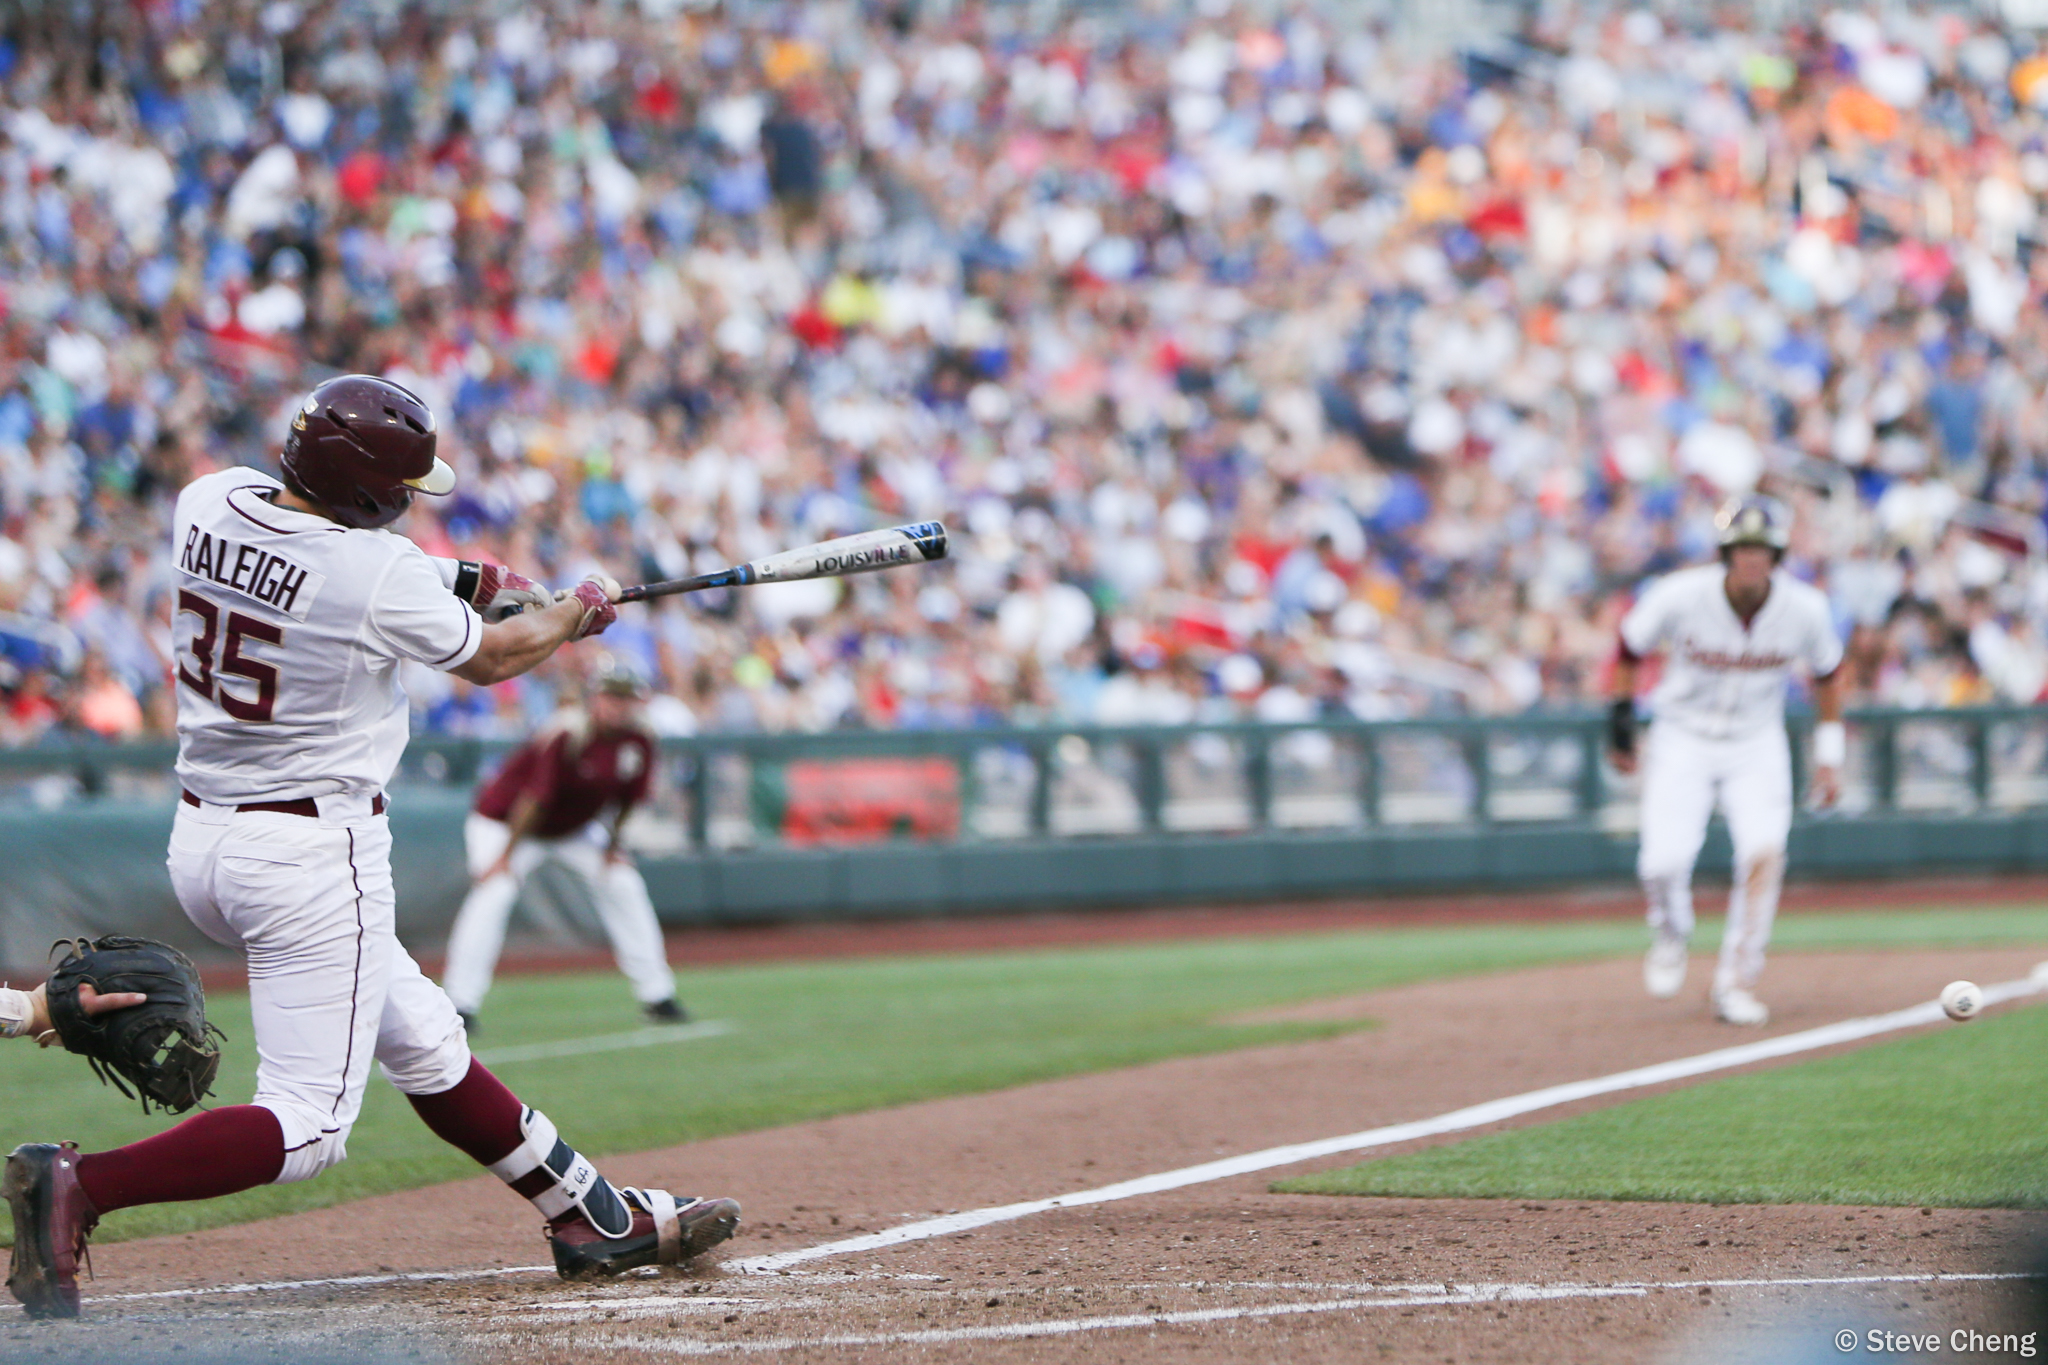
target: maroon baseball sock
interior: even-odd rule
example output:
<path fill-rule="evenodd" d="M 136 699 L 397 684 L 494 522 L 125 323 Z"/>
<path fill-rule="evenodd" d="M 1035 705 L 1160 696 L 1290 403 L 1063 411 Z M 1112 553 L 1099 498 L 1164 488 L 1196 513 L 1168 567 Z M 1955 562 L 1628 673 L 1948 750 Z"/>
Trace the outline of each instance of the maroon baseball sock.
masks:
<path fill-rule="evenodd" d="M 448 1091 L 430 1095 L 407 1095 L 410 1102 L 431 1131 L 487 1167 L 502 1160 L 522 1142 L 522 1102 L 474 1057 L 463 1080 Z"/>
<path fill-rule="evenodd" d="M 86 1195 L 100 1215 L 135 1205 L 219 1197 L 274 1181 L 283 1168 L 285 1157 L 283 1131 L 274 1112 L 258 1106 L 244 1104 L 201 1113 L 156 1136 L 114 1150 L 80 1156 L 76 1175 Z"/>

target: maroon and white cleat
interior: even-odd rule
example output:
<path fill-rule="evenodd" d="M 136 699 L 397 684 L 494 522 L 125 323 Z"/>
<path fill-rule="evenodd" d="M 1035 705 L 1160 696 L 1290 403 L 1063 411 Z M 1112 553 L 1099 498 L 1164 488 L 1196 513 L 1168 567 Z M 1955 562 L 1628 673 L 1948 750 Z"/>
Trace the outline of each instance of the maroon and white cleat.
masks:
<path fill-rule="evenodd" d="M 617 1192 L 633 1215 L 625 1235 L 609 1238 L 578 1212 L 550 1222 L 546 1227 L 559 1275 L 566 1280 L 612 1275 L 642 1266 L 679 1264 L 733 1237 L 739 1225 L 740 1205 L 730 1198 L 682 1199 L 662 1190 L 621 1187 Z"/>
<path fill-rule="evenodd" d="M 77 1180 L 78 1151 L 75 1144 L 22 1144 L 9 1155 L 0 1178 L 0 1193 L 8 1201 L 13 1218 L 14 1240 L 8 1287 L 32 1318 L 76 1318 L 81 1311 L 76 1272 L 99 1216 Z"/>

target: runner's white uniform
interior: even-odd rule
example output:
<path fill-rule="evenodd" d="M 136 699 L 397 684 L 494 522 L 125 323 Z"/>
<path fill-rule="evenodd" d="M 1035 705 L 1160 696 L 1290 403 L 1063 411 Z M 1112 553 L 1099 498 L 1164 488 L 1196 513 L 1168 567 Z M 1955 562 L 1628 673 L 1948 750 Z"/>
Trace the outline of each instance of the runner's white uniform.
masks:
<path fill-rule="evenodd" d="M 178 776 L 190 798 L 179 804 L 167 864 L 186 915 L 209 937 L 246 953 L 259 1063 L 254 1101 L 278 1116 L 288 1152 L 279 1182 L 303 1180 L 341 1159 L 375 1057 L 401 1092 L 435 1095 L 461 1082 L 471 1062 L 456 1010 L 397 942 L 383 791 L 407 743 L 409 708 L 397 674 L 407 658 L 444 670 L 466 663 L 482 641 L 477 612 L 450 592 L 436 563 L 409 540 L 387 531 L 353 529 L 267 501 L 282 485 L 255 470 L 233 469 L 202 477 L 182 490 L 175 511 Z M 318 817 L 235 807 L 312 799 Z"/>
<path fill-rule="evenodd" d="M 1797 667 L 1817 678 L 1834 673 L 1844 655 L 1824 594 L 1781 570 L 1772 574 L 1769 596 L 1747 627 L 1727 600 L 1725 566 L 1715 563 L 1676 571 L 1650 586 L 1621 623 L 1622 644 L 1633 656 L 1665 655 L 1664 674 L 1650 701 L 1653 714 L 1643 765 L 1639 874 L 1648 893 L 1650 926 L 1660 934 L 1689 938 L 1693 925 L 1690 879 L 1716 799 L 1730 828 L 1736 871 L 1715 990 L 1752 988 L 1761 972 L 1777 904 L 1793 799 L 1784 705 L 1788 675 Z"/>

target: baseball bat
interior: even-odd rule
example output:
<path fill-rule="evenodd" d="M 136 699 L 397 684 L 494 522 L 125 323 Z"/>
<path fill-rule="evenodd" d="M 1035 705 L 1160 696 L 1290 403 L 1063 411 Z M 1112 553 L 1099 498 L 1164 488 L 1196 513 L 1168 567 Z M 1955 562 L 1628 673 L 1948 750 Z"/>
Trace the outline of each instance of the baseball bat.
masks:
<path fill-rule="evenodd" d="M 948 546 L 946 528 L 938 521 L 926 521 L 856 534 L 787 551 L 759 560 L 696 576 L 627 587 L 617 601 L 623 603 L 707 589 L 850 575 L 945 558 Z"/>

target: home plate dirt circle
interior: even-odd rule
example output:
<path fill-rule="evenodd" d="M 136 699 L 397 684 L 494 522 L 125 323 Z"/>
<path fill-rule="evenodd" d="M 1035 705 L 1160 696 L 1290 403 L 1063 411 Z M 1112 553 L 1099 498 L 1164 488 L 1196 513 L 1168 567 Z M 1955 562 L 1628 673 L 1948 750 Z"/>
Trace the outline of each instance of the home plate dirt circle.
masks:
<path fill-rule="evenodd" d="M 1424 984 L 1291 1008 L 1292 1017 L 1373 1016 L 1385 1026 L 1322 1040 L 1233 1052 L 727 1137 L 605 1162 L 617 1181 L 734 1193 L 747 1207 L 747 1224 L 720 1264 L 599 1284 L 566 1284 L 534 1266 L 543 1249 L 525 1212 L 488 1178 L 200 1234 L 102 1246 L 83 1321 L 67 1324 L 0 1323 L 0 1360 L 131 1355 L 137 1333 L 226 1359 L 570 1362 L 705 1355 L 805 1360 L 1525 1360 L 1640 1361 L 1692 1348 L 1740 1359 L 1715 1332 L 1816 1332 L 1836 1321 L 1992 1329 L 2026 1317 L 2035 1293 L 2031 1216 L 2012 1211 L 1337 1198 L 1269 1193 L 1271 1179 L 1358 1159 L 1341 1156 L 999 1223 L 759 1274 L 731 1267 L 942 1215 L 1090 1189 L 1253 1151 L 1430 1117 L 1483 1102 L 1918 1004 L 1947 979 L 2023 979 L 2039 951 L 1987 949 L 1780 955 L 1772 966 L 1773 1027 L 1738 1034 L 1709 1020 L 1701 1004 L 1645 1000 L 1633 960 L 1575 964 Z M 1598 1097 L 1509 1121 L 1545 1121 L 1615 1101 Z"/>

